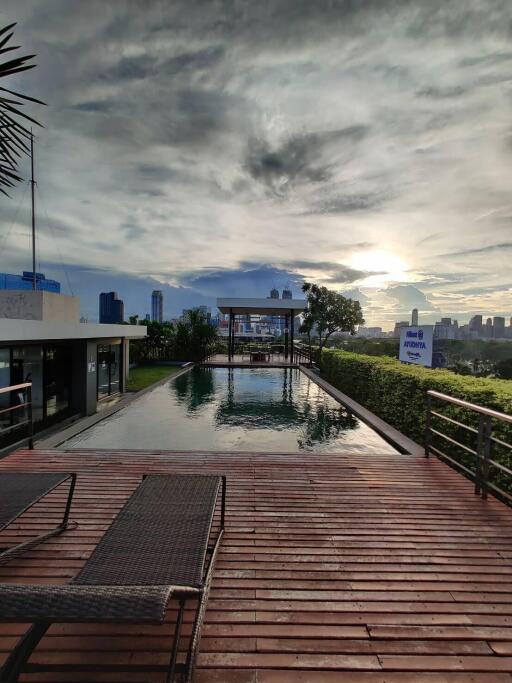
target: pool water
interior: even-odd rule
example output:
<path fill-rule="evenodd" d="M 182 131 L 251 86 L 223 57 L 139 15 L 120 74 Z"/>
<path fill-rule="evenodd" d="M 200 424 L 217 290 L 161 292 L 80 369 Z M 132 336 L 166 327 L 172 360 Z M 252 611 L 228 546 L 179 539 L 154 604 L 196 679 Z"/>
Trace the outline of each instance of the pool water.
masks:
<path fill-rule="evenodd" d="M 221 451 L 385 453 L 396 451 L 375 432 L 355 417 L 298 369 L 290 368 L 196 368 L 148 392 L 128 406 L 64 443 L 63 448 L 141 449 Z"/>

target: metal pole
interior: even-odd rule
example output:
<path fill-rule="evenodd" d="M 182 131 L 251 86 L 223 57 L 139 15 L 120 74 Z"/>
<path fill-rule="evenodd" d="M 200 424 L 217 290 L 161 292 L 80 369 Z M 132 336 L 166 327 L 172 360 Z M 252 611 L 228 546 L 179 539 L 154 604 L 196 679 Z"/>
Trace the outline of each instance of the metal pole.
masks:
<path fill-rule="evenodd" d="M 484 421 L 484 429 L 483 436 L 484 440 L 483 447 L 482 476 L 482 498 L 487 499 L 488 480 L 489 470 L 489 462 L 491 454 L 492 443 L 491 439 L 492 433 L 492 420 L 490 416 L 485 416 Z"/>
<path fill-rule="evenodd" d="M 285 360 L 287 360 L 289 355 L 289 326 L 288 315 L 285 315 L 285 325 L 284 346 L 284 354 Z"/>
<path fill-rule="evenodd" d="M 425 432 L 424 438 L 425 444 L 425 457 L 429 458 L 430 452 L 430 446 L 431 434 L 430 430 L 431 426 L 431 406 L 432 398 L 427 392 L 426 399 L 426 409 Z"/>
<path fill-rule="evenodd" d="M 484 443 L 485 439 L 485 422 L 484 415 L 479 415 L 477 445 L 477 457 L 475 477 L 475 495 L 479 495 L 482 491 L 482 467 L 485 447 Z"/>
<path fill-rule="evenodd" d="M 229 316 L 228 338 L 228 362 L 232 361 L 231 360 L 231 354 L 232 332 L 232 309 L 230 309 Z"/>
<path fill-rule="evenodd" d="M 293 365 L 294 359 L 294 314 L 293 310 L 291 310 L 290 317 L 290 361 Z"/>
<path fill-rule="evenodd" d="M 37 286 L 36 275 L 36 248 L 35 225 L 35 189 L 34 166 L 34 137 L 31 129 L 31 193 L 32 215 L 32 285 L 32 289 L 36 290 Z"/>
<path fill-rule="evenodd" d="M 28 416 L 28 435 L 29 433 L 28 439 L 29 449 L 32 450 L 34 449 L 33 433 L 33 417 L 32 394 L 32 383 L 27 389 Z"/>
<path fill-rule="evenodd" d="M 231 352 L 231 358 L 234 362 L 235 346 L 235 328 L 236 316 L 233 312 L 232 317 L 232 327 Z"/>

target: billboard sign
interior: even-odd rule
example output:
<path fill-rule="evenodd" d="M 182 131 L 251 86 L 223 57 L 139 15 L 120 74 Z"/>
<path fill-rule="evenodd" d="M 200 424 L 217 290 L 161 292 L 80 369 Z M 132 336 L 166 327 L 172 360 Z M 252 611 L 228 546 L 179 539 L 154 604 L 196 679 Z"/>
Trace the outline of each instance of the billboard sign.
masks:
<path fill-rule="evenodd" d="M 434 325 L 424 325 L 422 326 L 415 326 L 403 327 L 400 332 L 399 360 L 406 363 L 421 365 L 427 367 L 432 367 L 433 349 L 433 339 Z"/>

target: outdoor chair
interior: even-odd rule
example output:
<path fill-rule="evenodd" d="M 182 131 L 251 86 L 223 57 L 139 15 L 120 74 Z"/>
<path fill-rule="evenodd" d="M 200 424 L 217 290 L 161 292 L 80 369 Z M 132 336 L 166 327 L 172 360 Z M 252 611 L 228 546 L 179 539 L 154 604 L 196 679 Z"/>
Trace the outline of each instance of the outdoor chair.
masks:
<path fill-rule="evenodd" d="M 191 681 L 216 557 L 224 529 L 226 486 L 225 476 L 147 475 L 142 481 L 115 519 L 78 575 L 67 585 L 34 585 L 0 584 L 0 621 L 33 624 L 9 656 L 0 674 L 1 683 L 14 683 L 22 671 L 48 671 L 53 667 L 27 663 L 31 654 L 52 623 L 104 623 L 163 624 L 167 606 L 171 598 L 177 598 L 179 606 L 168 666 L 155 665 L 141 668 L 145 671 L 166 671 L 166 682 L 174 681 L 176 675 L 185 681 Z M 178 649 L 187 599 L 197 600 L 194 622 L 185 661 L 178 663 Z M 79 671 L 139 671 L 140 667 L 126 665 L 98 666 L 92 664 L 78 667 Z M 219 494 L 221 494 L 219 528 L 214 541 L 210 541 Z"/>
<path fill-rule="evenodd" d="M 46 540 L 61 533 L 69 527 L 68 519 L 76 481 L 76 474 L 64 473 L 0 473 L 0 531 L 2 531 L 31 507 L 49 493 L 65 482 L 69 480 L 69 492 L 61 523 L 54 529 L 29 540 L 6 549 L 1 547 L 2 543 L 0 538 L 0 566 Z"/>

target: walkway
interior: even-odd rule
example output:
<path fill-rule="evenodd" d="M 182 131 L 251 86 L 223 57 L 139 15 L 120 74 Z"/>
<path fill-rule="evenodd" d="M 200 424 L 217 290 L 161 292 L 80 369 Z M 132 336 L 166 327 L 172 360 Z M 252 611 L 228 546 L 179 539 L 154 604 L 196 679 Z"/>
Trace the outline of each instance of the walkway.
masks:
<path fill-rule="evenodd" d="M 235 354 L 230 362 L 227 354 L 217 354 L 202 363 L 207 366 L 232 366 L 237 367 L 242 366 L 259 367 L 296 367 L 298 362 L 291 363 L 289 358 L 285 359 L 284 354 L 271 356 L 269 361 L 259 362 L 251 362 L 251 361 L 248 355 Z"/>
<path fill-rule="evenodd" d="M 0 569 L 0 581 L 65 582 L 75 575 L 144 472 L 225 472 L 228 476 L 227 532 L 217 567 L 204 632 L 196 681 L 205 683 L 512 683 L 512 511 L 494 500 L 483 501 L 473 495 L 471 484 L 440 462 L 413 456 L 392 455 L 380 456 L 292 455 L 63 451 L 18 451 L 0 462 L 0 471 L 78 471 L 78 487 L 71 516 L 80 525 Z M 54 625 L 32 658 L 32 664 L 132 664 L 165 664 L 170 624 L 163 627 Z M 57 518 L 65 492 L 49 495 L 4 536 L 7 541 L 49 526 Z M 131 673 L 53 673 L 25 675 L 24 681 L 68 682 L 75 681 L 162 681 L 162 675 L 137 673 L 135 667 Z M 23 629 L 18 625 L 0 625 L 0 663 Z"/>

